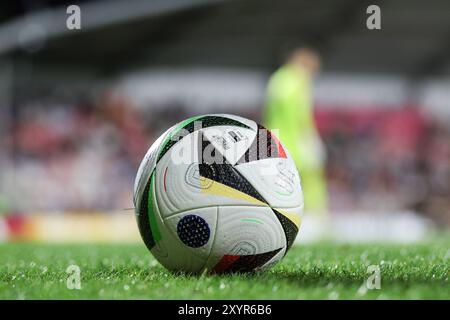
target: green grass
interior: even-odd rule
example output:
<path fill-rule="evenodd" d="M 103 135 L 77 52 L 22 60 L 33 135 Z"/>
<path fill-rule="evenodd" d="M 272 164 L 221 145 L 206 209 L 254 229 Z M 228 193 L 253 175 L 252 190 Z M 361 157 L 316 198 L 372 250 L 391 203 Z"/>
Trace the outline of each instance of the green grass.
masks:
<path fill-rule="evenodd" d="M 294 247 L 279 265 L 267 272 L 252 275 L 200 276 L 172 275 L 156 262 L 143 245 L 91 245 L 87 244 L 67 245 L 46 245 L 21 243 L 9 244 L 0 244 L 0 299 L 272 299 L 450 299 L 449 267 L 450 263 L 450 242 L 446 240 L 417 245 L 346 245 L 322 244 Z M 370 265 L 379 265 L 381 273 L 381 290 L 366 290 L 364 284 L 369 276 L 366 269 Z M 78 265 L 81 270 L 81 290 L 69 290 L 66 286 L 67 277 L 66 268 L 72 264 Z"/>

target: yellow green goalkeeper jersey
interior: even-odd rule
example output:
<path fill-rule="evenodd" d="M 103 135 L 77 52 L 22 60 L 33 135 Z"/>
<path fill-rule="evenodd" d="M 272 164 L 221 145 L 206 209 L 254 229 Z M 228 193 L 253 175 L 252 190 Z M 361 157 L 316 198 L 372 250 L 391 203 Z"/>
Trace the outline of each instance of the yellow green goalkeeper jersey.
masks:
<path fill-rule="evenodd" d="M 310 77 L 297 66 L 287 64 L 276 71 L 272 76 L 268 84 L 267 103 L 265 113 L 265 123 L 268 128 L 273 129 L 275 134 L 278 130 L 279 138 L 294 160 L 300 172 L 305 202 L 305 210 L 318 212 L 327 210 L 327 200 L 326 183 L 323 170 L 325 154 L 320 137 L 317 131 L 313 115 Z"/>

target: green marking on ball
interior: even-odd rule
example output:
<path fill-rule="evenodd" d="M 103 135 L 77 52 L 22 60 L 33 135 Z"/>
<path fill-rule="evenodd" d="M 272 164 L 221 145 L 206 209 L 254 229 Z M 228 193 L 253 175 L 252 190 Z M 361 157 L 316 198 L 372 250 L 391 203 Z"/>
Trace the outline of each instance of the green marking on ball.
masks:
<path fill-rule="evenodd" d="M 265 223 L 261 220 L 256 218 L 244 218 L 240 220 L 243 222 L 252 222 L 260 224 L 264 224 Z"/>
<path fill-rule="evenodd" d="M 289 192 L 284 193 L 279 191 L 274 191 L 278 194 L 284 196 L 290 196 L 293 194 L 291 193 L 287 193 Z"/>
<path fill-rule="evenodd" d="M 154 201 L 153 192 L 154 186 L 155 172 L 153 172 L 151 176 L 150 188 L 148 194 L 148 213 L 150 225 L 154 241 L 157 242 L 161 239 L 161 235 L 158 226 L 156 218 L 156 215 L 154 207 Z"/>
<path fill-rule="evenodd" d="M 167 151 L 170 147 L 168 148 L 170 142 L 172 146 L 176 141 L 173 141 L 174 136 L 175 136 L 185 127 L 192 122 L 198 119 L 204 117 L 202 116 L 195 116 L 190 118 L 189 118 L 181 122 L 177 125 L 175 127 L 168 135 L 164 142 L 163 142 L 161 150 L 157 160 L 158 162 Z"/>

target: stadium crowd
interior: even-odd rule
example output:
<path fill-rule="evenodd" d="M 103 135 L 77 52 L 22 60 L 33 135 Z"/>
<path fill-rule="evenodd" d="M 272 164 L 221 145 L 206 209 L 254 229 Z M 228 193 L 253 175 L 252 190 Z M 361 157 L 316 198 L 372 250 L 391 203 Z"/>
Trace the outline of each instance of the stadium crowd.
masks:
<path fill-rule="evenodd" d="M 188 107 L 177 104 L 146 108 L 136 108 L 125 98 L 113 92 L 106 92 L 94 99 L 87 98 L 76 102 L 46 101 L 26 103 L 17 108 L 3 140 L 6 160 L 2 161 L 0 189 L 3 199 L 8 199 L 10 208 L 16 212 L 117 210 L 132 208 L 132 190 L 134 177 L 140 161 L 151 143 L 170 125 L 191 115 Z M 344 109 L 322 108 L 318 106 L 316 114 L 319 128 L 327 149 L 328 156 L 327 165 L 328 186 L 332 211 L 361 210 L 383 211 L 398 210 L 414 210 L 425 214 L 440 222 L 450 224 L 450 196 L 450 127 L 444 122 L 425 116 L 418 108 L 408 107 L 389 109 L 375 108 L 348 108 Z M 252 113 L 243 116 L 260 119 L 261 107 L 254 107 Z"/>

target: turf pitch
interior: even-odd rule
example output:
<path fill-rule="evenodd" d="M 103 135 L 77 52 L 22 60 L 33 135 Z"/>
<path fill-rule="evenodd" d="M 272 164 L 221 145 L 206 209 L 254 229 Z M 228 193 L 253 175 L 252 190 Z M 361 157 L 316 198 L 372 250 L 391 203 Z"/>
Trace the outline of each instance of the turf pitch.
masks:
<path fill-rule="evenodd" d="M 280 264 L 268 271 L 252 275 L 202 276 L 173 275 L 160 266 L 142 244 L 121 245 L 107 244 L 48 245 L 20 243 L 0 244 L 0 299 L 450 299 L 449 267 L 450 263 L 450 241 L 448 237 L 439 241 L 413 245 L 339 245 L 326 243 L 293 247 Z M 81 271 L 81 290 L 68 290 L 66 283 L 69 274 L 65 270 L 72 264 L 79 266 Z M 381 289 L 368 290 L 365 284 L 371 273 L 367 273 L 368 265 L 379 265 L 381 273 Z"/>

